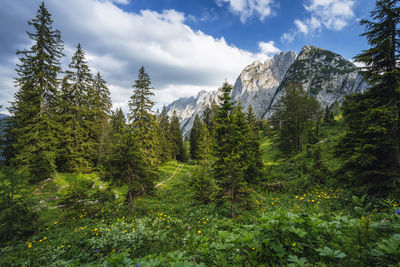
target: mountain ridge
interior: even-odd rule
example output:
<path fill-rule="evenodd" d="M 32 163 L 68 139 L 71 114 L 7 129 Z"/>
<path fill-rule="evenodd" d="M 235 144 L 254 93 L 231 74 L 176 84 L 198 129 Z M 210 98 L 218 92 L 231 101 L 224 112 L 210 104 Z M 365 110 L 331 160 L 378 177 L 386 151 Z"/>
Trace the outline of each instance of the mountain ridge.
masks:
<path fill-rule="evenodd" d="M 287 85 L 291 83 L 301 84 L 308 93 L 316 98 L 324 106 L 330 106 L 336 101 L 341 101 L 345 95 L 364 91 L 368 86 L 362 75 L 358 71 L 355 65 L 338 54 L 315 46 L 305 45 L 298 55 L 293 51 L 277 53 L 274 57 L 263 62 L 255 61 L 244 68 L 236 80 L 231 95 L 234 101 L 240 102 L 245 111 L 251 104 L 255 114 L 258 118 L 266 119 L 270 117 L 273 105 L 277 102 L 284 93 Z M 202 90 L 195 96 L 177 99 L 167 106 L 167 112 L 170 117 L 175 110 L 180 120 L 183 134 L 187 135 L 192 127 L 194 119 L 196 115 L 202 116 L 205 108 L 214 102 L 218 103 L 219 90 L 209 92 Z"/>

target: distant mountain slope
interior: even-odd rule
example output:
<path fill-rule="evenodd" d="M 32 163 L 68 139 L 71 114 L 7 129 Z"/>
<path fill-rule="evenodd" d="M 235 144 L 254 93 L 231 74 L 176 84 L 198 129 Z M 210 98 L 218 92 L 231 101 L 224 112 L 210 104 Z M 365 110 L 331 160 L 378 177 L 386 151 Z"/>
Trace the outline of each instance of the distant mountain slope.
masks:
<path fill-rule="evenodd" d="M 307 92 L 317 98 L 322 105 L 330 105 L 336 101 L 340 101 L 345 95 L 365 90 L 368 86 L 363 77 L 357 70 L 355 65 L 341 56 L 332 52 L 313 46 L 305 46 L 298 56 L 295 52 L 284 52 L 278 53 L 274 58 L 266 60 L 263 64 L 257 61 L 244 68 L 236 81 L 232 92 L 232 96 L 235 101 L 240 102 L 246 111 L 251 104 L 257 117 L 267 119 L 271 114 L 272 107 L 280 98 L 284 94 L 286 86 L 290 83 L 300 83 Z M 169 116 L 175 110 L 181 122 L 181 127 L 184 135 L 187 135 L 191 128 L 196 114 L 201 117 L 206 107 L 211 105 L 214 100 L 218 104 L 218 91 L 211 92 L 201 91 L 196 97 L 184 98 L 179 99 L 170 104 L 167 108 Z"/>

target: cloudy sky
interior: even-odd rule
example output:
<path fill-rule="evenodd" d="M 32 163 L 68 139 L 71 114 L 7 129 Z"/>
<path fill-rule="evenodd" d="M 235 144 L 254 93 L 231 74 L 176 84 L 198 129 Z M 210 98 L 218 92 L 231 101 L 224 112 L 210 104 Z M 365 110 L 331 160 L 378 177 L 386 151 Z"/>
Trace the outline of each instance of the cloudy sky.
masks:
<path fill-rule="evenodd" d="M 137 76 L 138 70 L 143 64 L 150 75 L 155 92 L 156 109 L 178 98 L 195 95 L 201 90 L 216 90 L 225 79 L 233 84 L 242 69 L 255 60 L 263 61 L 280 51 L 294 51 L 298 53 L 304 45 L 309 44 L 321 47 L 340 54 L 349 59 L 367 47 L 364 37 L 358 35 L 364 31 L 358 20 L 369 17 L 369 11 L 374 8 L 375 0 L 119 0 L 45 0 L 46 5 L 53 17 L 55 28 L 61 31 L 66 56 L 63 60 L 63 65 L 66 69 L 78 42 L 82 45 L 87 55 L 88 62 L 93 72 L 99 71 L 106 80 L 110 89 L 114 107 L 122 107 L 126 112 L 128 99 L 132 93 L 132 85 Z M 0 0 L 0 104 L 4 106 L 0 112 L 7 113 L 5 109 L 13 99 L 13 95 L 16 90 L 13 85 L 15 74 L 15 65 L 18 61 L 15 52 L 20 49 L 28 48 L 31 44 L 26 32 L 33 29 L 26 23 L 33 18 L 42 0 Z"/>

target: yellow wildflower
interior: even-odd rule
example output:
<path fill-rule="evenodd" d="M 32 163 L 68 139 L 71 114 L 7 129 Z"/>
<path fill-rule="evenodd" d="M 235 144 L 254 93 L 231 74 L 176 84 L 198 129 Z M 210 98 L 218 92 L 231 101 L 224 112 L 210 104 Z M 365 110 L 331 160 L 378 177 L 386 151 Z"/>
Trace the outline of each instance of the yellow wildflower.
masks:
<path fill-rule="evenodd" d="M 28 243 L 28 248 L 32 248 L 32 243 Z"/>
<path fill-rule="evenodd" d="M 199 231 L 196 233 L 201 234 L 201 230 L 197 230 Z"/>

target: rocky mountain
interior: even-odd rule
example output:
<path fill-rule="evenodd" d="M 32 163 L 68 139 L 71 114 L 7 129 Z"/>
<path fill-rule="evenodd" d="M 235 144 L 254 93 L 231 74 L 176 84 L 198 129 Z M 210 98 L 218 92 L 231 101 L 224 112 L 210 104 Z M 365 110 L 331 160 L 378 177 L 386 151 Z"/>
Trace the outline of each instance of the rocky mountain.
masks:
<path fill-rule="evenodd" d="M 291 83 L 301 84 L 306 91 L 318 99 L 322 106 L 331 105 L 336 101 L 340 101 L 346 95 L 357 92 L 361 92 L 366 89 L 368 85 L 361 74 L 357 70 L 355 65 L 341 56 L 332 52 L 313 46 L 305 46 L 298 55 L 294 52 L 283 52 L 279 53 L 273 58 L 267 60 L 263 63 L 256 61 L 252 64 L 244 68 L 234 84 L 232 96 L 235 101 L 240 102 L 246 111 L 251 104 L 257 117 L 267 119 L 271 114 L 272 107 L 280 98 L 284 94 L 286 86 Z M 170 117 L 175 110 L 180 120 L 183 133 L 186 136 L 191 129 L 196 113 L 201 117 L 205 108 L 214 102 L 218 103 L 218 91 L 210 92 L 202 91 L 195 97 L 177 99 L 166 108 Z"/>

